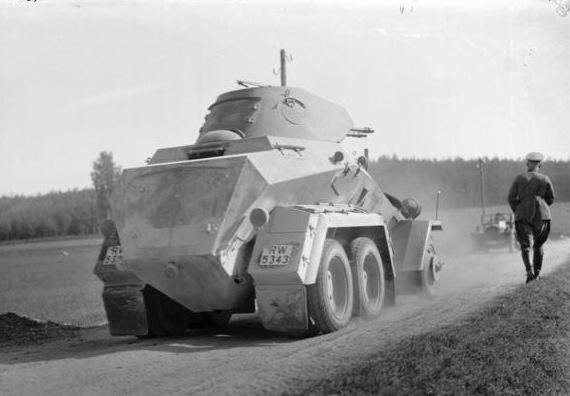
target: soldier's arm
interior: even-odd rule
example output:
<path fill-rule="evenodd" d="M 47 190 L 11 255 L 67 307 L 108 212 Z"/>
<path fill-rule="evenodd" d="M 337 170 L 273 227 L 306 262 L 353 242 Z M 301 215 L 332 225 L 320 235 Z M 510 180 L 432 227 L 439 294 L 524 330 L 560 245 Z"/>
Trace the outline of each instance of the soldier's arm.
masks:
<path fill-rule="evenodd" d="M 546 203 L 550 206 L 554 201 L 555 197 L 553 185 L 550 179 L 548 178 L 546 180 L 547 182 L 547 186 L 545 195 L 544 199 Z"/>
<path fill-rule="evenodd" d="M 517 183 L 518 178 L 515 178 L 510 188 L 508 195 L 508 202 L 511 209 L 514 212 L 519 200 L 518 198 Z"/>

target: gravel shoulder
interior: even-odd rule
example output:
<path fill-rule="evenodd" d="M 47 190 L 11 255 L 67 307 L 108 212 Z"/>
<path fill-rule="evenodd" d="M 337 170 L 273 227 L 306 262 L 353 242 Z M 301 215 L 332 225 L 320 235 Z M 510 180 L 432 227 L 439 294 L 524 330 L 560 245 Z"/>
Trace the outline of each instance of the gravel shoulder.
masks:
<path fill-rule="evenodd" d="M 355 322 L 340 332 L 309 338 L 287 337 L 264 331 L 256 315 L 237 316 L 227 327 L 195 330 L 182 337 L 142 340 L 132 337 L 115 338 L 110 336 L 105 326 L 89 328 L 68 328 L 54 323 L 45 337 L 0 338 L 0 390 L 3 395 L 163 395 L 264 395 L 300 391 L 323 378 L 342 372 L 347 366 L 361 364 L 375 353 L 404 338 L 432 331 L 442 326 L 457 322 L 495 297 L 524 284 L 524 272 L 518 255 L 499 251 L 487 254 L 448 257 L 442 276 L 442 294 L 435 299 L 425 300 L 412 296 L 398 296 L 397 306 L 386 309 L 380 319 L 370 322 Z M 547 243 L 544 276 L 566 260 L 570 251 L 570 241 L 562 240 Z M 21 335 L 24 330 L 20 329 L 15 332 Z"/>

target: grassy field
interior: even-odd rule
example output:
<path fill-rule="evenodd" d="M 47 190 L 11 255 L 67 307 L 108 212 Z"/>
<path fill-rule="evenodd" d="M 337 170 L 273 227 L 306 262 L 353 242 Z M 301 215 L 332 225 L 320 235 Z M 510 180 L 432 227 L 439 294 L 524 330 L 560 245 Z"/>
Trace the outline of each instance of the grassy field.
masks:
<path fill-rule="evenodd" d="M 101 296 L 102 282 L 92 273 L 101 244 L 102 239 L 82 239 L 75 240 L 40 242 L 0 246 L 0 313 L 13 312 L 39 319 L 79 325 L 94 325 L 106 322 Z"/>

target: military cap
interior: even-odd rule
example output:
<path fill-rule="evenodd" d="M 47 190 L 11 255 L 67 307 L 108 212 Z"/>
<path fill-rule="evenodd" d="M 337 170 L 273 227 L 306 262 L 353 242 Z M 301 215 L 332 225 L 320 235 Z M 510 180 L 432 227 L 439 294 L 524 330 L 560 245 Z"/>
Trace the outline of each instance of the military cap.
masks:
<path fill-rule="evenodd" d="M 543 161 L 544 157 L 544 155 L 538 152 L 531 152 L 527 154 L 526 159 L 528 161 L 535 162 L 539 162 Z"/>

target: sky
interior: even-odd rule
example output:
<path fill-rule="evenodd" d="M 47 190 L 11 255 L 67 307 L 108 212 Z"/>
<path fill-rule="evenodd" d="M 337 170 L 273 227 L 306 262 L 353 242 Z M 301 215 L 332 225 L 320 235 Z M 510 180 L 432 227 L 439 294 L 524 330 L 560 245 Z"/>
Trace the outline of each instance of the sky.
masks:
<path fill-rule="evenodd" d="M 305 89 L 346 108 L 357 127 L 371 127 L 376 133 L 365 139 L 345 139 L 342 144 L 353 152 L 368 148 L 372 159 L 383 155 L 431 159 L 495 157 L 519 160 L 529 151 L 541 151 L 551 160 L 570 160 L 570 15 L 565 17 L 567 0 L 502 0 L 274 1 L 193 1 L 12 0 L 0 2 L 0 196 L 29 195 L 91 187 L 90 171 L 101 150 L 112 152 L 116 163 L 124 168 L 141 166 L 159 148 L 194 144 L 208 108 L 222 92 L 239 89 L 236 79 L 278 85 L 279 50 L 284 48 L 293 58 L 287 65 L 288 85 Z"/>

